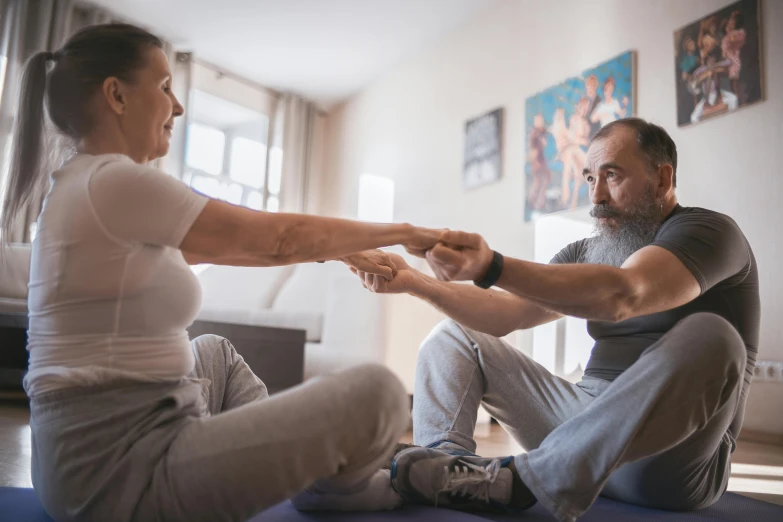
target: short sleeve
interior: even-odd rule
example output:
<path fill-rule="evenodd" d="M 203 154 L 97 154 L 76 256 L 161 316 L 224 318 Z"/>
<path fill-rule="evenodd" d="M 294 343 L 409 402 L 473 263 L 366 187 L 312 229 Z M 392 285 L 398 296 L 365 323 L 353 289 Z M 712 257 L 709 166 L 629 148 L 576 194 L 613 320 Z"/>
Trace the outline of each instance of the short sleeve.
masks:
<path fill-rule="evenodd" d="M 677 257 L 693 274 L 699 283 L 703 293 L 722 281 L 744 272 L 749 268 L 751 261 L 750 250 L 744 235 L 734 221 L 727 216 L 715 212 L 702 211 L 683 213 L 675 216 L 662 226 L 652 245 L 665 248 Z"/>
<path fill-rule="evenodd" d="M 575 264 L 580 263 L 582 258 L 587 239 L 582 239 L 584 240 L 577 241 L 566 246 L 555 255 L 550 262 L 550 264 Z"/>
<path fill-rule="evenodd" d="M 119 241 L 166 246 L 178 248 L 187 233 L 207 203 L 208 198 L 195 192 L 182 182 L 157 169 L 136 164 L 128 159 L 116 158 L 98 167 L 91 176 L 88 187 L 89 198 L 97 218 L 107 233 Z"/>

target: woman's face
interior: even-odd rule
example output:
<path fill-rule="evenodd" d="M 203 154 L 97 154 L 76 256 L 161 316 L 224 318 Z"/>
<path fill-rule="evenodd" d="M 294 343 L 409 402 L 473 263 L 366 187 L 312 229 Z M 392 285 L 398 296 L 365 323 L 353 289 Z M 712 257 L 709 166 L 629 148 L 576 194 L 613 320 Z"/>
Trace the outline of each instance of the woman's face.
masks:
<path fill-rule="evenodd" d="M 614 83 L 610 82 L 609 82 L 604 85 L 603 91 L 604 90 L 605 97 L 611 97 L 613 93 L 614 89 Z"/>
<path fill-rule="evenodd" d="M 165 156 L 169 150 L 175 118 L 184 114 L 184 109 L 173 94 L 171 87 L 171 73 L 167 58 L 161 49 L 156 47 L 147 50 L 146 66 L 135 73 L 133 82 L 124 84 L 123 90 L 126 94 L 125 105 L 120 120 L 121 129 L 132 158 L 144 158 L 149 161 Z"/>

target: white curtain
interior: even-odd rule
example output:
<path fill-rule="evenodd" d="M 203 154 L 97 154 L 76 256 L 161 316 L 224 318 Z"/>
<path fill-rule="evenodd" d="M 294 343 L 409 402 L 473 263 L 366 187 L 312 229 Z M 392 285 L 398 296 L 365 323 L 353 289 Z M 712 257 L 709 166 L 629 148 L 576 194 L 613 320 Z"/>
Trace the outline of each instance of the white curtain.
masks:
<path fill-rule="evenodd" d="M 282 176 L 280 210 L 284 212 L 312 213 L 310 192 L 313 175 L 313 154 L 317 137 L 315 130 L 318 111 L 313 103 L 293 94 L 283 94 L 278 101 L 271 126 L 272 132 L 271 147 L 280 146 L 283 151 Z"/>

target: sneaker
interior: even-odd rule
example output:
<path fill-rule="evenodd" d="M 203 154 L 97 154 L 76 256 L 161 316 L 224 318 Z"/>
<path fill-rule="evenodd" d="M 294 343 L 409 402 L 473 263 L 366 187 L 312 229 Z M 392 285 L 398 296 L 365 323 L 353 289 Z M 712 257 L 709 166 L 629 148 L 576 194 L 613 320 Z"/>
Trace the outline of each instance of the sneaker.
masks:
<path fill-rule="evenodd" d="M 468 450 L 462 446 L 450 440 L 443 440 L 434 443 L 427 446 L 427 448 L 436 449 L 455 456 L 469 456 L 476 457 L 478 455 Z"/>
<path fill-rule="evenodd" d="M 450 440 L 442 440 L 426 446 L 428 448 L 437 449 L 451 455 L 468 456 L 477 456 L 477 455 L 454 442 Z M 421 447 L 414 444 L 404 443 L 397 443 L 397 444 L 393 452 L 389 457 L 387 461 L 383 464 L 382 469 L 391 469 L 392 463 L 397 454 L 409 448 Z"/>
<path fill-rule="evenodd" d="M 472 510 L 508 513 L 525 509 L 535 503 L 535 499 L 532 495 L 520 504 L 514 494 L 514 472 L 509 467 L 513 461 L 513 457 L 497 458 L 484 458 L 476 456 L 452 455 L 445 451 L 428 448 L 409 448 L 396 455 L 393 460 L 391 470 L 391 479 L 392 485 L 406 503 L 425 504 L 461 510 Z"/>
<path fill-rule="evenodd" d="M 378 511 L 395 509 L 401 507 L 403 498 L 391 487 L 390 470 L 379 470 L 371 477 L 350 490 L 339 490 L 328 485 L 328 480 L 320 481 L 291 499 L 291 503 L 298 511 Z"/>
<path fill-rule="evenodd" d="M 393 452 L 389 457 L 383 464 L 382 469 L 386 470 L 390 470 L 394 457 L 400 452 L 410 448 L 419 447 L 414 444 L 402 443 L 397 443 L 397 444 Z"/>

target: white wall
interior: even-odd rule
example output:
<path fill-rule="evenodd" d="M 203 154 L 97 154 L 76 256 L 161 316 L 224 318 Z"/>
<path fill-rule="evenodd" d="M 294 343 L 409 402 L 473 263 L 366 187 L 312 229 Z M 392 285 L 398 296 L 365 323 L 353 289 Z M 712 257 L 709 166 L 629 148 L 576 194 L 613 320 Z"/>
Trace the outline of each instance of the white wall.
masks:
<path fill-rule="evenodd" d="M 783 64 L 779 55 L 783 47 L 783 1 L 767 0 L 762 4 L 767 101 L 684 129 L 676 127 L 673 31 L 727 4 L 730 0 L 576 0 L 548 1 L 500 0 L 497 4 L 347 102 L 328 115 L 324 176 L 320 186 L 319 213 L 350 218 L 356 216 L 358 175 L 365 172 L 392 178 L 396 183 L 395 220 L 475 231 L 484 235 L 493 247 L 509 255 L 533 259 L 533 226 L 523 223 L 524 98 L 631 48 L 638 53 L 638 114 L 665 126 L 678 145 L 680 154 L 679 197 L 684 204 L 703 206 L 727 213 L 737 220 L 751 242 L 760 265 L 763 309 L 760 357 L 783 361 L 783 274 L 779 268 L 783 249 L 780 227 L 783 222 L 783 206 L 774 202 L 783 193 Z M 464 121 L 498 106 L 505 106 L 503 181 L 468 193 L 460 187 Z M 423 304 L 404 295 L 392 300 L 388 320 L 388 363 L 411 388 L 417 345 L 441 316 Z M 783 410 L 783 386 L 772 384 L 755 384 L 746 427 L 783 434 L 783 419 L 767 412 Z M 520 347 L 529 351 L 531 336 L 528 332 L 519 337 Z"/>

